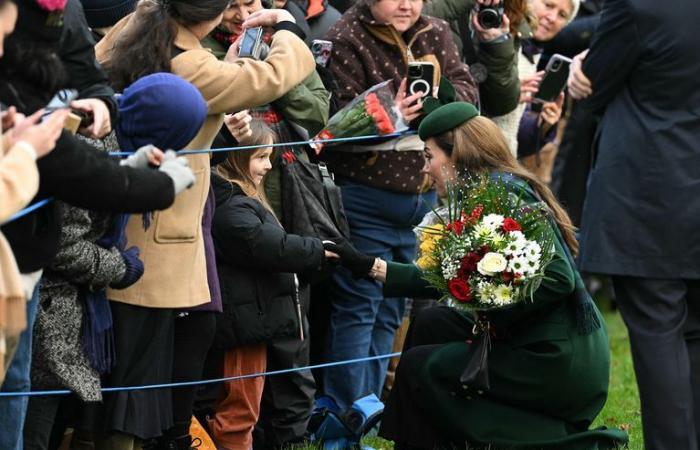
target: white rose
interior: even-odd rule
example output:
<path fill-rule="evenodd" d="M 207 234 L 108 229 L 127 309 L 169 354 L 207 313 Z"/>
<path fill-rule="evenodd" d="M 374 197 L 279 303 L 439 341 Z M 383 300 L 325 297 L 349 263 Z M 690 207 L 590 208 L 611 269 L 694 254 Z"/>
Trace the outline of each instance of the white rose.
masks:
<path fill-rule="evenodd" d="M 477 269 L 482 275 L 493 276 L 500 272 L 504 271 L 507 266 L 507 262 L 506 258 L 502 255 L 498 253 L 493 252 L 489 252 L 481 259 L 477 265 Z"/>

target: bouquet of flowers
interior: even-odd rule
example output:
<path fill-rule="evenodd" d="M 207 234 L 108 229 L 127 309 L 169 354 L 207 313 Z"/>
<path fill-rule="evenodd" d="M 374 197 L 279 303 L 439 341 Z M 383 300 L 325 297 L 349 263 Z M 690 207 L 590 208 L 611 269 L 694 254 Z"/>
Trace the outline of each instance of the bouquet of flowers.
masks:
<path fill-rule="evenodd" d="M 514 194 L 502 180 L 485 178 L 458 186 L 448 188 L 447 205 L 440 213 L 433 213 L 432 224 L 419 227 L 419 256 L 415 264 L 424 272 L 425 279 L 443 294 L 448 304 L 466 310 L 488 310 L 507 307 L 530 300 L 543 279 L 546 266 L 553 258 L 555 237 L 548 218 L 548 213 L 544 204 L 523 204 L 521 195 Z"/>
<path fill-rule="evenodd" d="M 317 134 L 314 140 L 325 140 L 329 139 L 381 135 L 386 135 L 407 129 L 400 116 L 396 111 L 394 105 L 394 96 L 387 80 L 372 87 L 354 99 L 330 118 L 325 128 Z M 314 143 L 317 154 L 326 146 L 331 146 L 336 143 Z"/>

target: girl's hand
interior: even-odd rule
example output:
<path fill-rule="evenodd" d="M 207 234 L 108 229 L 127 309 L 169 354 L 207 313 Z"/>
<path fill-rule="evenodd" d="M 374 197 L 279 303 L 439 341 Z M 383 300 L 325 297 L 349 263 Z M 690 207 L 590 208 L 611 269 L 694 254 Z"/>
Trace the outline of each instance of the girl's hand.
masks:
<path fill-rule="evenodd" d="M 224 58 L 224 62 L 232 63 L 239 59 L 239 52 L 240 44 L 245 33 L 242 33 L 230 46 Z"/>
<path fill-rule="evenodd" d="M 532 75 L 521 78 L 520 83 L 520 103 L 531 103 L 534 95 L 538 92 L 540 84 L 544 76 L 544 71 L 539 71 Z"/>
<path fill-rule="evenodd" d="M 107 135 L 112 129 L 109 111 L 105 103 L 101 100 L 93 98 L 77 100 L 70 103 L 71 108 L 81 111 L 92 116 L 93 120 L 93 123 L 87 127 L 79 129 L 79 132 L 88 137 L 96 139 L 100 139 Z"/>
<path fill-rule="evenodd" d="M 540 114 L 540 119 L 545 123 L 553 127 L 560 119 L 563 111 L 564 93 L 562 92 L 559 96 L 555 102 L 544 103 L 542 110 Z"/>
<path fill-rule="evenodd" d="M 252 136 L 252 130 L 250 126 L 253 117 L 250 115 L 248 110 L 244 110 L 237 113 L 226 115 L 224 121 L 228 129 L 239 144 L 245 145 L 249 144 L 249 141 Z"/>
<path fill-rule="evenodd" d="M 397 108 L 401 114 L 405 123 L 408 124 L 417 118 L 422 114 L 422 102 L 423 94 L 419 92 L 410 96 L 406 97 L 406 89 L 407 81 L 404 77 L 400 85 L 394 101 Z"/>

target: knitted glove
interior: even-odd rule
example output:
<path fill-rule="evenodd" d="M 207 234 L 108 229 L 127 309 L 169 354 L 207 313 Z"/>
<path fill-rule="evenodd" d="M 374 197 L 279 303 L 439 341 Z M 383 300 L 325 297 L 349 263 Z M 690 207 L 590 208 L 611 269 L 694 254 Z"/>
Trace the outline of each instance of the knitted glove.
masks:
<path fill-rule="evenodd" d="M 340 264 L 351 271 L 354 277 L 360 278 L 368 276 L 374 264 L 376 258 L 362 253 L 355 249 L 350 242 L 343 238 L 334 238 L 336 239 L 323 241 L 324 249 L 337 254 L 340 256 Z"/>
<path fill-rule="evenodd" d="M 169 150 L 165 154 L 165 156 L 159 170 L 169 176 L 173 182 L 176 195 L 193 185 L 196 179 L 194 174 L 190 168 L 187 159 L 183 157 L 177 157 L 174 151 Z"/>
<path fill-rule="evenodd" d="M 130 155 L 126 158 L 120 161 L 120 165 L 124 166 L 128 166 L 134 168 L 146 168 L 150 167 L 149 156 L 153 151 L 156 147 L 152 145 L 147 145 L 140 148 L 134 153 Z"/>
<path fill-rule="evenodd" d="M 117 289 L 124 289 L 136 283 L 142 276 L 144 272 L 144 267 L 143 263 L 139 258 L 139 248 L 135 246 L 132 246 L 121 253 L 126 266 L 126 270 L 124 275 L 120 281 L 111 284 L 111 287 Z"/>

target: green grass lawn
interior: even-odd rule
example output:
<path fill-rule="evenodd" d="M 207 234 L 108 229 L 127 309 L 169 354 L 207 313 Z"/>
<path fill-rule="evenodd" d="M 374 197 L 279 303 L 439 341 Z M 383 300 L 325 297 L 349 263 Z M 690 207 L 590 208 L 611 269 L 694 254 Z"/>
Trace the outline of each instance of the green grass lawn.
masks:
<path fill-rule="evenodd" d="M 609 397 L 605 407 L 593 425 L 595 427 L 602 426 L 623 428 L 630 434 L 630 450 L 644 450 L 643 442 L 639 401 L 633 365 L 631 359 L 627 331 L 618 312 L 605 312 L 604 316 L 608 326 L 611 352 L 611 375 Z M 376 437 L 364 439 L 363 443 L 378 450 L 389 450 L 393 449 L 392 443 Z M 296 450 L 308 450 L 302 447 Z"/>

